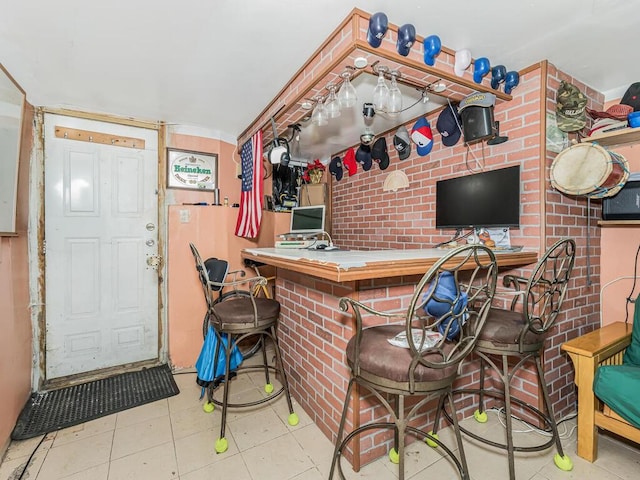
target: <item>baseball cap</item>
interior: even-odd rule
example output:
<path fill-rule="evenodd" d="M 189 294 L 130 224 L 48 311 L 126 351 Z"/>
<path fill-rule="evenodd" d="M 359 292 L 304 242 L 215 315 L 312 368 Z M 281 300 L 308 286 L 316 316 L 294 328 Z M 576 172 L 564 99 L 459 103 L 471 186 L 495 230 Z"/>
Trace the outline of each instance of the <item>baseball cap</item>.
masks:
<path fill-rule="evenodd" d="M 431 151 L 433 144 L 433 140 L 432 131 L 429 123 L 425 117 L 422 117 L 416 121 L 411 133 L 411 138 L 416 145 L 416 151 L 421 156 L 425 156 Z"/>
<path fill-rule="evenodd" d="M 367 33 L 367 40 L 370 45 L 375 48 L 379 47 L 387 31 L 388 27 L 388 20 L 386 14 L 381 12 L 377 12 L 371 16 Z"/>
<path fill-rule="evenodd" d="M 454 73 L 459 77 L 463 77 L 466 69 L 470 66 L 471 62 L 471 54 L 470 50 L 466 49 L 462 49 L 455 52 L 454 61 Z"/>
<path fill-rule="evenodd" d="M 455 145 L 459 140 L 461 135 L 461 131 L 459 126 L 460 120 L 456 109 L 453 105 L 449 104 L 441 111 L 436 123 L 436 128 L 440 134 L 443 145 L 450 147 Z"/>
<path fill-rule="evenodd" d="M 610 130 L 622 128 L 626 128 L 628 125 L 628 121 L 626 120 L 626 116 L 624 120 L 619 120 L 612 118 L 603 117 L 596 119 L 591 128 L 589 132 L 589 137 L 597 133 L 603 133 Z"/>
<path fill-rule="evenodd" d="M 339 181 L 343 178 L 343 166 L 342 161 L 339 156 L 335 156 L 331 161 L 329 165 L 329 170 L 332 175 L 335 176 L 336 180 Z"/>
<path fill-rule="evenodd" d="M 476 106 L 488 108 L 494 106 L 496 97 L 493 93 L 476 92 L 469 95 L 461 100 L 458 108 L 458 112 L 461 112 L 464 108 L 472 106 Z"/>
<path fill-rule="evenodd" d="M 371 158 L 377 162 L 381 170 L 385 170 L 389 165 L 389 158 L 386 140 L 385 137 L 381 137 L 376 140 L 371 149 Z"/>
<path fill-rule="evenodd" d="M 620 102 L 621 104 L 628 105 L 632 107 L 634 112 L 640 111 L 640 82 L 632 83 L 623 96 Z"/>
<path fill-rule="evenodd" d="M 565 132 L 574 132 L 583 129 L 586 124 L 586 119 L 585 110 L 587 102 L 587 97 L 575 86 L 562 80 L 557 93 L 556 108 L 556 122 L 559 129 Z"/>
<path fill-rule="evenodd" d="M 398 36 L 397 43 L 396 47 L 399 54 L 406 57 L 409 53 L 411 48 L 415 41 L 416 33 L 415 27 L 411 24 L 406 24 L 399 27 L 398 32 Z"/>
<path fill-rule="evenodd" d="M 356 161 L 361 164 L 364 171 L 370 170 L 372 166 L 371 147 L 367 145 L 361 144 L 358 148 L 355 155 Z"/>
<path fill-rule="evenodd" d="M 396 150 L 398 154 L 400 160 L 405 160 L 410 156 L 411 152 L 411 142 L 409 134 L 405 126 L 400 126 L 396 132 L 393 138 L 393 143 Z"/>
<path fill-rule="evenodd" d="M 604 118 L 608 118 L 616 120 L 626 120 L 628 114 L 633 112 L 633 107 L 629 105 L 620 104 L 612 105 L 604 111 L 598 111 L 586 108 L 586 111 L 591 118 L 595 119 Z"/>
<path fill-rule="evenodd" d="M 349 148 L 346 152 L 343 160 L 343 164 L 347 169 L 350 177 L 357 173 L 357 165 L 355 155 L 353 148 Z"/>

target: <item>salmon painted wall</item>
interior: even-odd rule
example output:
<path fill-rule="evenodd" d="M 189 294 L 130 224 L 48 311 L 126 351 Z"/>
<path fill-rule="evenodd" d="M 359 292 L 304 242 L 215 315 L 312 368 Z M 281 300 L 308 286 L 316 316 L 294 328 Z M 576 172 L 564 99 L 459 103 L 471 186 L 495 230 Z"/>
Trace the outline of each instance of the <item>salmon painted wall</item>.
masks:
<path fill-rule="evenodd" d="M 0 459 L 10 442 L 10 435 L 20 412 L 28 399 L 31 391 L 32 357 L 32 331 L 29 304 L 28 254 L 27 245 L 29 182 L 29 161 L 33 135 L 33 108 L 28 104 L 25 109 L 20 157 L 17 199 L 17 236 L 7 237 L 0 237 L 0 332 L 0 383 L 2 390 L 0 397 Z"/>
<path fill-rule="evenodd" d="M 213 203 L 213 193 L 174 189 L 168 189 L 166 194 L 168 231 L 167 250 L 167 300 L 169 361 L 176 369 L 194 367 L 202 345 L 202 323 L 206 308 L 203 292 L 196 273 L 194 261 L 189 246 L 190 241 L 195 244 L 203 258 L 216 257 L 229 260 L 231 270 L 243 268 L 240 252 L 244 248 L 273 246 L 275 233 L 288 231 L 289 213 L 264 212 L 259 237 L 255 239 L 240 238 L 234 235 L 236 222 L 239 209 L 231 206 L 239 202 L 241 185 L 236 173 L 239 158 L 234 144 L 203 137 L 179 134 L 169 134 L 167 147 L 210 153 L 218 153 L 219 164 L 220 202 L 228 196 L 230 206 L 195 206 L 182 204 L 200 202 Z M 271 192 L 271 181 L 269 177 L 265 182 L 265 192 Z M 247 270 L 247 275 L 252 275 L 254 271 Z M 267 269 L 263 274 L 272 274 Z"/>
<path fill-rule="evenodd" d="M 605 325 L 618 321 L 633 321 L 634 309 L 634 304 L 626 301 L 628 297 L 635 299 L 640 292 L 640 282 L 638 278 L 639 273 L 636 269 L 636 253 L 640 247 L 640 225 L 616 226 L 609 225 L 600 227 L 601 231 L 601 324 Z M 619 154 L 623 155 L 629 164 L 630 172 L 640 172 L 640 144 L 622 147 L 607 147 Z M 619 103 L 619 99 L 606 104 L 605 109 L 613 104 Z"/>

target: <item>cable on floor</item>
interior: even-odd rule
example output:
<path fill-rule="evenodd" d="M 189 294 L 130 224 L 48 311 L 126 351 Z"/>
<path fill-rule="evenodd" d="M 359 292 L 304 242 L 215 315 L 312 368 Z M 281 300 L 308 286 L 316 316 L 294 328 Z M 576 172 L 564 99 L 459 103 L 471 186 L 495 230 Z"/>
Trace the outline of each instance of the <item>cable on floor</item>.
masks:
<path fill-rule="evenodd" d="M 515 433 L 528 433 L 533 432 L 543 436 L 551 437 L 553 432 L 536 427 L 529 422 L 512 414 L 510 418 L 523 424 L 528 428 L 521 430 L 511 430 Z M 504 407 L 496 408 L 495 407 L 485 410 L 488 412 L 496 413 L 497 417 L 502 426 L 506 428 L 505 411 Z M 560 439 L 569 439 L 577 428 L 575 424 L 569 431 L 565 425 L 562 432 L 558 428 L 558 432 Z M 573 413 L 561 418 L 556 423 L 558 427 L 565 422 L 576 417 L 578 413 Z"/>
<path fill-rule="evenodd" d="M 22 480 L 35 454 L 43 442 L 46 437 L 50 432 L 46 432 L 42 437 L 32 452 L 27 461 L 20 475 L 17 479 L 18 480 Z"/>

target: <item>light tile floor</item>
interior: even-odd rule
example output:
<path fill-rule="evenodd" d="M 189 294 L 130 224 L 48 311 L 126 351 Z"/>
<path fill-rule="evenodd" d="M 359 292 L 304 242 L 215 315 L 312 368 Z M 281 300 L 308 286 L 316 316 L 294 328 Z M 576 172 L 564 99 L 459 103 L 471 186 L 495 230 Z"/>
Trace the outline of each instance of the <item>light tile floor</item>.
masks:
<path fill-rule="evenodd" d="M 216 455 L 213 444 L 219 433 L 220 417 L 219 408 L 210 414 L 204 414 L 194 373 L 175 375 L 180 391 L 179 395 L 36 438 L 12 442 L 0 467 L 0 480 L 56 480 L 122 480 L 126 479 L 181 480 L 319 480 L 328 478 L 333 446 L 300 407 L 296 409 L 301 421 L 295 428 L 287 424 L 288 410 L 283 396 L 273 403 L 232 412 L 228 420 L 229 451 Z M 640 479 L 640 449 L 601 435 L 598 460 L 592 465 L 575 455 L 576 441 L 575 419 L 562 423 L 565 451 L 573 458 L 574 468 L 571 472 L 562 472 L 553 465 L 553 450 L 516 455 L 517 479 L 552 480 L 597 479 L 601 480 Z M 420 441 L 407 448 L 406 479 L 455 479 L 459 477 L 451 462 Z M 508 478 L 507 460 L 504 452 L 465 439 L 465 449 L 472 480 L 498 480 Z M 383 458 L 354 473 L 347 464 L 344 471 L 348 479 L 397 479 L 397 467 Z M 258 378 L 252 374 L 241 376 L 233 381 L 237 399 L 261 392 Z M 478 425 L 474 420 L 466 419 L 465 425 L 501 435 L 503 431 L 497 413 L 492 413 L 488 424 Z M 518 433 L 519 442 L 540 441 L 539 433 Z M 441 439 L 454 446 L 451 428 L 440 432 Z"/>

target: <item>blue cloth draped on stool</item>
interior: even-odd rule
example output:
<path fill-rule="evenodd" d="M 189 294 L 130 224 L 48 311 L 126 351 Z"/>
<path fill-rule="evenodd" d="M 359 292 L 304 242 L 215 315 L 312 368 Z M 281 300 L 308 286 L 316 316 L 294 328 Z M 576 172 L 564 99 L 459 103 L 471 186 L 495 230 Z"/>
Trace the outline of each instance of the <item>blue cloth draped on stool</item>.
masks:
<path fill-rule="evenodd" d="M 216 347 L 218 347 L 218 338 L 212 326 L 209 326 L 202 348 L 195 366 L 197 371 L 197 384 L 203 387 L 203 392 L 206 387 L 212 384 L 216 386 L 224 380 L 225 368 L 225 352 L 228 342 L 228 338 L 226 334 L 221 335 L 222 344 L 218 350 L 217 359 L 216 356 Z M 237 345 L 232 346 L 230 367 L 232 372 L 242 363 L 243 357 Z"/>
<path fill-rule="evenodd" d="M 468 300 L 468 296 L 466 292 L 458 290 L 455 280 L 451 272 L 445 271 L 440 273 L 439 277 L 436 282 L 435 290 L 432 296 L 427 302 L 424 309 L 426 313 L 438 319 L 447 316 L 438 327 L 439 332 L 444 336 L 450 323 L 453 319 L 453 323 L 446 335 L 449 340 L 456 338 L 460 331 L 460 322 L 464 323 L 466 318 L 461 319 L 453 317 L 458 315 L 463 311 L 467 304 Z M 434 287 L 432 283 L 425 296 L 430 295 Z"/>

